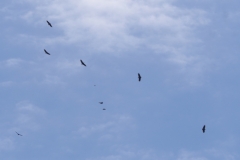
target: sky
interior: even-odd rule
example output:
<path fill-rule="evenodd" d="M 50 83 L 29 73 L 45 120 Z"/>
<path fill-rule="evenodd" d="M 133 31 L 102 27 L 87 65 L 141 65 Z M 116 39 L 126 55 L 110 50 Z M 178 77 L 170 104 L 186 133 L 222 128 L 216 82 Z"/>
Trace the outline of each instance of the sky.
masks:
<path fill-rule="evenodd" d="M 9 160 L 64 160 L 68 159 L 75 160 L 238 160 L 240 156 L 240 128 L 239 123 L 240 87 L 239 83 L 240 75 L 240 47 L 239 43 L 240 33 L 240 2 L 235 0 L 102 0 L 0 0 L 0 42 L 1 46 L 0 63 L 0 159 Z M 202 133 L 202 126 L 206 124 L 206 132 Z M 142 75 L 142 80 L 138 82 L 138 73 Z M 46 20 L 52 23 L 52 28 L 47 25 Z M 51 55 L 44 54 L 45 48 Z M 87 66 L 81 65 L 80 58 Z M 18 137 L 17 132 L 23 135 Z"/>

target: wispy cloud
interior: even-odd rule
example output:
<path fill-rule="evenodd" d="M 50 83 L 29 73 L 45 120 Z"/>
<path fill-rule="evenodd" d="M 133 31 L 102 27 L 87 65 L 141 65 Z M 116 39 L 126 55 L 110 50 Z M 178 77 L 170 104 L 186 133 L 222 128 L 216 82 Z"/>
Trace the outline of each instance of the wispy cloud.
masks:
<path fill-rule="evenodd" d="M 182 150 L 178 156 L 177 160 L 208 160 L 206 157 L 201 155 L 200 153 L 196 152 L 192 152 L 184 150 Z"/>
<path fill-rule="evenodd" d="M 26 66 L 28 67 L 35 64 L 35 62 L 31 61 L 24 60 L 19 58 L 8 58 L 10 59 L 5 59 L 7 60 L 0 61 L 1 68 L 7 69 L 6 68 L 10 69 L 8 68 L 18 69 L 23 67 Z"/>
<path fill-rule="evenodd" d="M 40 129 L 41 123 L 40 125 L 39 121 L 43 120 L 47 112 L 45 110 L 38 107 L 34 105 L 27 101 L 22 101 L 16 104 L 16 116 L 17 116 L 14 123 L 15 123 L 15 125 L 18 129 L 23 128 L 30 130 L 36 130 Z"/>
<path fill-rule="evenodd" d="M 10 138 L 2 138 L 4 139 L 0 139 L 0 151 L 3 151 L 10 150 L 14 149 L 14 143 L 12 139 Z"/>
<path fill-rule="evenodd" d="M 0 82 L 0 87 L 9 87 L 13 85 L 15 83 L 12 81 L 3 81 L 5 82 Z"/>
<path fill-rule="evenodd" d="M 40 24 L 40 20 L 45 23 L 46 19 L 52 21 L 54 27 L 61 29 L 64 33 L 60 37 L 54 38 L 44 40 L 44 42 L 55 43 L 63 43 L 67 44 L 71 43 L 79 45 L 84 48 L 93 51 L 122 54 L 127 51 L 131 51 L 140 49 L 143 47 L 154 53 L 162 54 L 163 53 L 171 55 L 172 58 L 180 59 L 175 61 L 183 61 L 187 62 L 190 58 L 181 59 L 181 56 L 175 56 L 179 54 L 184 54 L 184 49 L 188 48 L 186 45 L 198 42 L 199 40 L 194 34 L 195 27 L 208 24 L 209 20 L 203 10 L 195 9 L 183 9 L 173 5 L 171 2 L 165 0 L 160 2 L 154 1 L 142 2 L 144 1 L 130 1 L 124 0 L 120 1 L 98 0 L 85 0 L 79 1 L 75 0 L 71 0 L 67 2 L 62 0 L 59 0 L 48 3 L 33 1 L 30 2 L 35 5 L 34 9 L 26 13 L 23 17 L 32 23 L 36 23 Z"/>
<path fill-rule="evenodd" d="M 123 115 L 119 116 L 117 116 L 109 121 L 104 123 L 92 125 L 84 125 L 80 127 L 76 133 L 81 135 L 84 138 L 86 138 L 92 135 L 99 135 L 99 140 L 106 140 L 114 138 L 114 139 L 118 139 L 123 132 L 134 127 L 133 119 L 131 117 Z"/>
<path fill-rule="evenodd" d="M 181 74 L 181 77 L 185 77 L 190 85 L 200 85 L 199 81 L 204 82 L 198 77 L 202 75 L 208 70 L 210 70 L 212 61 L 210 58 L 203 54 L 193 51 L 193 48 L 203 43 L 202 40 L 195 31 L 200 28 L 207 25 L 212 22 L 207 12 L 203 10 L 194 8 L 184 8 L 174 5 L 174 1 L 169 1 L 165 0 L 159 1 L 145 1 L 123 0 L 119 1 L 107 0 L 70 0 L 67 2 L 63 0 L 49 1 L 33 1 L 25 0 L 24 2 L 31 5 L 30 9 L 19 16 L 34 28 L 47 28 L 45 36 L 39 35 L 38 32 L 34 33 L 27 33 L 21 34 L 21 38 L 28 43 L 34 44 L 39 47 L 39 44 L 43 46 L 53 48 L 66 47 L 73 51 L 69 56 L 71 57 L 82 57 L 101 53 L 120 56 L 125 55 L 132 54 L 136 55 L 144 53 L 150 56 L 162 55 L 160 59 L 164 59 L 168 63 L 176 65 L 177 72 Z M 70 73 L 77 72 L 76 65 L 71 64 L 68 56 L 66 60 L 59 61 L 58 65 L 58 69 L 68 70 Z M 46 20 L 52 22 L 53 28 L 48 28 Z"/>

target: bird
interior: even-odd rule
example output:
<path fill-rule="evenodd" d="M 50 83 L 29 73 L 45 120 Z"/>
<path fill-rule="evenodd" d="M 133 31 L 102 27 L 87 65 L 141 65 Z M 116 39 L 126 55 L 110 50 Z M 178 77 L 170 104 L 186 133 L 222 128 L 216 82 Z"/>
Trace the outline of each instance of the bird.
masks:
<path fill-rule="evenodd" d="M 50 27 L 52 27 L 51 23 L 48 21 L 46 21 Z"/>
<path fill-rule="evenodd" d="M 103 110 L 106 110 L 104 107 Z"/>
<path fill-rule="evenodd" d="M 15 131 L 17 134 L 17 135 L 22 136 L 22 135 Z"/>
<path fill-rule="evenodd" d="M 44 49 L 44 52 L 49 55 L 51 54 Z"/>
<path fill-rule="evenodd" d="M 141 80 L 141 76 L 138 72 L 138 79 L 140 83 Z"/>
<path fill-rule="evenodd" d="M 103 104 L 103 102 L 98 102 L 101 104 Z"/>
<path fill-rule="evenodd" d="M 205 133 L 206 128 L 205 124 L 202 129 L 203 133 Z"/>
<path fill-rule="evenodd" d="M 85 66 L 87 65 L 81 60 L 80 59 L 81 64 Z"/>

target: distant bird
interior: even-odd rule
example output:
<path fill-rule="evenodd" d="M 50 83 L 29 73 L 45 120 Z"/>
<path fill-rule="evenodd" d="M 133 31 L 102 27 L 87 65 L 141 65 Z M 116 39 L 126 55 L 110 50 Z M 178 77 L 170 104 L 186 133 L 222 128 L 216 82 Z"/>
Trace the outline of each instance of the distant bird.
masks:
<path fill-rule="evenodd" d="M 50 27 L 52 27 L 51 23 L 48 21 L 47 22 Z"/>
<path fill-rule="evenodd" d="M 104 107 L 103 110 L 106 110 Z"/>
<path fill-rule="evenodd" d="M 85 66 L 87 65 L 81 60 L 80 59 L 81 64 Z"/>
<path fill-rule="evenodd" d="M 17 135 L 22 136 L 22 135 L 15 131 L 17 134 Z"/>
<path fill-rule="evenodd" d="M 103 104 L 103 102 L 98 102 L 101 104 Z"/>
<path fill-rule="evenodd" d="M 96 86 L 95 84 L 94 86 Z"/>
<path fill-rule="evenodd" d="M 141 76 L 138 72 L 138 80 L 141 81 Z"/>
<path fill-rule="evenodd" d="M 44 49 L 44 52 L 49 55 L 51 54 Z"/>
<path fill-rule="evenodd" d="M 205 133 L 206 128 L 205 124 L 202 129 L 203 133 Z"/>

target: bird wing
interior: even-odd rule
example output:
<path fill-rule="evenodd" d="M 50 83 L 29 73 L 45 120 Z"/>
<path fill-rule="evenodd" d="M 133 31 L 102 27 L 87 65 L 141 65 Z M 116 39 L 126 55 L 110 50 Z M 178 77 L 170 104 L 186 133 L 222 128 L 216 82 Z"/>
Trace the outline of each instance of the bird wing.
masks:
<path fill-rule="evenodd" d="M 52 27 L 51 23 L 48 21 L 47 22 L 50 27 Z"/>
<path fill-rule="evenodd" d="M 82 65 L 86 66 L 86 64 L 81 60 L 80 60 L 82 64 Z"/>
<path fill-rule="evenodd" d="M 22 136 L 22 135 L 15 131 L 17 134 L 18 135 Z"/>
<path fill-rule="evenodd" d="M 45 53 L 49 55 L 51 54 L 44 49 Z"/>
<path fill-rule="evenodd" d="M 205 124 L 202 129 L 203 132 L 205 132 Z"/>

